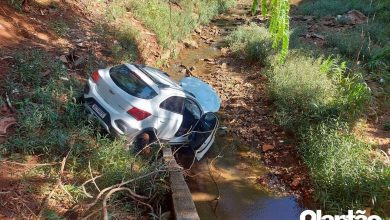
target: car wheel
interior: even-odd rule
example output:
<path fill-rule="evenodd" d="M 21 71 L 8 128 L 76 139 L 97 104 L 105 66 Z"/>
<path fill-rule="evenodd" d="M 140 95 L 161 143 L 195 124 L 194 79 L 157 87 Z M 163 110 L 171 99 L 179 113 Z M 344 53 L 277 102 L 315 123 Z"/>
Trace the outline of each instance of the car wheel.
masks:
<path fill-rule="evenodd" d="M 150 135 L 146 132 L 141 133 L 143 134 L 138 135 L 135 141 L 135 145 L 134 143 L 137 152 L 141 150 L 146 154 L 150 154 L 151 151 L 150 146 L 148 146 L 150 143 Z"/>

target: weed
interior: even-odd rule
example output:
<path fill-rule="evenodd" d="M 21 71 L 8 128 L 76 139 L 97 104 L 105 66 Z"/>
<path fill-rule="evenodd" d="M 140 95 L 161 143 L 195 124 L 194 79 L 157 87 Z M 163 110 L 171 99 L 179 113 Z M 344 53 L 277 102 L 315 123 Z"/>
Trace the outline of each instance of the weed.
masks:
<path fill-rule="evenodd" d="M 321 69 L 321 59 L 317 59 L 310 58 L 297 54 L 293 54 L 286 61 L 284 65 L 280 66 L 279 65 L 275 66 L 271 73 L 269 73 L 269 91 L 274 100 L 278 110 L 277 116 L 281 125 L 291 128 L 297 128 L 298 125 L 308 126 L 307 125 L 321 120 L 335 110 L 333 104 L 336 98 L 336 86 L 333 84 L 331 79 Z"/>
<path fill-rule="evenodd" d="M 361 209 L 365 207 L 372 207 L 379 212 L 385 211 L 387 207 L 387 200 L 389 195 L 388 186 L 390 180 L 390 176 L 385 167 L 378 157 L 371 153 L 371 147 L 370 146 L 355 139 L 353 135 L 341 129 L 334 125 L 322 124 L 317 127 L 310 128 L 302 137 L 303 141 L 300 148 L 301 154 L 305 163 L 309 169 L 313 185 L 315 188 L 315 198 L 328 213 L 344 213 L 349 209 Z"/>
<path fill-rule="evenodd" d="M 7 0 L 10 5 L 15 8 L 20 10 L 22 7 L 23 0 Z"/>
<path fill-rule="evenodd" d="M 307 1 L 303 3 L 298 7 L 298 13 L 308 15 L 313 15 L 319 17 L 321 17 L 329 15 L 334 16 L 343 14 L 353 9 L 361 11 L 365 14 L 368 15 L 375 12 L 380 5 L 375 3 L 370 5 L 370 1 L 360 0 L 319 0 L 317 1 Z"/>
<path fill-rule="evenodd" d="M 273 53 L 272 46 L 272 39 L 271 35 L 265 27 L 258 26 L 252 23 L 248 26 L 240 26 L 227 37 L 227 41 L 233 52 L 238 55 L 243 55 L 248 61 L 255 62 L 260 62 L 260 64 L 265 65 L 269 64 L 270 61 L 269 58 Z"/>
<path fill-rule="evenodd" d="M 63 37 L 66 37 L 70 29 L 69 24 L 63 19 L 59 19 L 61 20 L 57 20 L 49 21 L 48 24 L 51 29 L 53 29 L 56 34 Z"/>
<path fill-rule="evenodd" d="M 121 17 L 127 12 L 126 8 L 124 4 L 124 1 L 119 0 L 115 0 L 111 2 L 107 5 L 106 14 L 106 19 L 109 21 L 113 21 Z"/>
<path fill-rule="evenodd" d="M 113 54 L 114 58 L 118 63 L 127 62 L 133 62 L 137 60 L 138 58 L 138 49 L 136 44 L 136 40 L 139 35 L 139 32 L 133 28 L 130 24 L 126 23 L 122 25 L 122 26 L 119 30 L 115 32 L 116 37 L 118 40 L 118 44 L 114 44 L 111 49 L 112 49 Z"/>
<path fill-rule="evenodd" d="M 335 49 L 339 53 L 355 60 L 359 60 L 366 61 L 370 59 L 371 55 L 370 46 L 370 42 L 368 37 L 365 33 L 355 29 L 356 30 L 350 30 L 343 32 L 338 32 L 329 34 L 326 38 L 325 46 Z"/>
<path fill-rule="evenodd" d="M 166 1 L 156 0 L 151 0 L 147 1 L 143 0 L 141 1 L 131 1 L 129 4 L 136 17 L 142 21 L 143 21 L 146 26 L 156 33 L 158 39 L 163 48 L 169 48 L 177 42 L 183 39 L 200 23 L 207 23 L 211 18 L 211 17 L 235 4 L 232 0 L 204 0 L 196 2 L 189 0 L 183 0 L 178 3 L 180 5 L 180 9 L 172 8 Z"/>

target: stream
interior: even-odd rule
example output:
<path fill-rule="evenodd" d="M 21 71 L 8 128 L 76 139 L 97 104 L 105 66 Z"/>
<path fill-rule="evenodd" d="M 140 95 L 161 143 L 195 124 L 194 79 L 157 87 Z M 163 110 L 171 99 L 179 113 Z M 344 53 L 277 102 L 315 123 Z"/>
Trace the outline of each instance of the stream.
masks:
<path fill-rule="evenodd" d="M 267 168 L 262 164 L 260 153 L 236 138 L 229 133 L 217 135 L 216 140 L 209 153 L 201 161 L 192 163 L 192 155 L 181 155 L 178 162 L 191 169 L 187 177 L 187 181 L 198 212 L 201 219 L 239 219 L 280 220 L 299 219 L 299 215 L 304 209 L 293 196 L 283 193 L 276 193 L 271 188 L 258 184 L 258 178 L 267 174 Z M 249 13 L 249 8 L 248 4 L 239 4 L 234 8 L 213 20 L 207 27 L 203 27 L 202 32 L 191 36 L 198 46 L 182 49 L 178 57 L 170 62 L 167 71 L 173 79 L 178 81 L 186 75 L 192 75 L 200 78 L 211 85 L 215 84 L 215 73 L 221 70 L 221 63 L 214 63 L 222 57 L 221 48 L 225 47 L 224 38 L 238 25 L 244 24 L 242 17 Z M 219 113 L 222 127 L 228 122 L 223 121 L 225 113 L 222 109 Z M 230 73 L 235 77 L 239 77 L 238 73 Z M 235 65 L 240 65 L 238 61 Z M 221 91 L 217 91 L 222 96 Z"/>

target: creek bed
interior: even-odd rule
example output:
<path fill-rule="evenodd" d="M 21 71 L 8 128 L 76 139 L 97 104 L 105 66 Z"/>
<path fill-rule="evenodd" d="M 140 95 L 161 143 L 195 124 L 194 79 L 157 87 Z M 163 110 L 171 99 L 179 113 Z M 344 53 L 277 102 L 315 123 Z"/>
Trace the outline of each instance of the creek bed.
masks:
<path fill-rule="evenodd" d="M 198 212 L 201 219 L 239 219 L 280 220 L 299 219 L 299 215 L 304 209 L 295 197 L 279 193 L 258 183 L 258 178 L 267 174 L 267 169 L 263 165 L 258 151 L 254 151 L 252 146 L 243 146 L 240 140 L 229 135 L 217 135 L 216 142 L 208 154 L 199 162 L 192 163 L 193 156 L 189 155 L 181 155 L 178 161 L 186 167 L 191 167 L 187 181 Z M 195 49 L 184 48 L 176 58 L 170 62 L 170 66 L 167 70 L 171 77 L 178 81 L 188 73 L 187 69 L 191 69 L 190 74 L 201 78 L 211 85 L 217 82 L 213 82 L 214 76 L 221 68 L 221 62 L 217 61 L 222 57 L 221 48 L 226 46 L 223 38 L 240 23 L 236 16 L 242 16 L 248 13 L 248 5 L 239 5 L 234 9 L 212 21 L 208 27 L 204 27 L 201 34 L 192 36 L 199 46 Z M 220 119 L 224 119 L 224 111 L 219 111 Z M 212 39 L 213 43 L 206 43 L 204 38 Z M 227 122 L 221 120 L 222 126 Z M 220 34 L 209 34 L 216 31 Z M 229 73 L 237 77 L 237 73 Z M 236 66 L 241 64 L 237 61 Z"/>

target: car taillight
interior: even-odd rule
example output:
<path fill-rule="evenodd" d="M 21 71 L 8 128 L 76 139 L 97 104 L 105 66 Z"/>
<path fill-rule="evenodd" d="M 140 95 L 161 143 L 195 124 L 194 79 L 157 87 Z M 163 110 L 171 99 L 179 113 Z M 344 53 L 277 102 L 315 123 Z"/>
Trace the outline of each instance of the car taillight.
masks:
<path fill-rule="evenodd" d="M 98 70 L 97 69 L 96 71 L 94 71 L 91 75 L 92 80 L 96 83 L 98 83 L 100 77 L 99 74 Z"/>
<path fill-rule="evenodd" d="M 151 115 L 150 113 L 142 110 L 135 107 L 132 108 L 126 112 L 131 115 L 138 121 L 139 121 L 143 120 Z"/>

